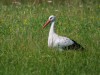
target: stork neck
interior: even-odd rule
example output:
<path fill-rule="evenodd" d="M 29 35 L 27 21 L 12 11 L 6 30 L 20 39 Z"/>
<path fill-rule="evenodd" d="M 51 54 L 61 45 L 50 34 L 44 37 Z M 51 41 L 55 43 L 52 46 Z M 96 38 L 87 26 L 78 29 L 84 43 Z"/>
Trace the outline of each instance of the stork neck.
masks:
<path fill-rule="evenodd" d="M 54 26 L 55 22 L 52 22 L 51 25 L 49 34 L 55 33 L 55 31 Z"/>

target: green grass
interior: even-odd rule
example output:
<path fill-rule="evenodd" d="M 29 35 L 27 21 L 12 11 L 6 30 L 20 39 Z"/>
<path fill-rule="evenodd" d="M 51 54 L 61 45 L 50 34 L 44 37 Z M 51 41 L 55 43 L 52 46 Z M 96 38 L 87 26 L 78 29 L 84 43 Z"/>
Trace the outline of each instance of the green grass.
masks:
<path fill-rule="evenodd" d="M 15 6 L 11 5 L 7 6 L 3 5 L 0 5 L 0 75 L 100 75 L 100 30 L 100 5 L 98 4 L 88 4 L 79 6 L 75 5 L 71 6 L 65 5 L 58 5 L 40 4 L 35 6 L 33 5 L 25 5 Z M 50 26 L 49 26 L 44 29 L 42 29 L 42 27 L 45 22 L 48 18 L 48 17 L 53 14 L 57 17 L 56 22 L 56 31 L 59 35 L 63 35 L 75 40 L 82 45 L 85 49 L 85 51 L 72 51 L 72 50 L 60 52 L 56 49 L 52 49 L 48 48 L 47 43 L 48 34 Z"/>

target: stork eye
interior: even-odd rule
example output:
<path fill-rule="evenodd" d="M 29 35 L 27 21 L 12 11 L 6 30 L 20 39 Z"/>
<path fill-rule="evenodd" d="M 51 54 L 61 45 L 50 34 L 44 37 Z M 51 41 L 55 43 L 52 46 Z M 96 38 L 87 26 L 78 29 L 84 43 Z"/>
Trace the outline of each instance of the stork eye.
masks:
<path fill-rule="evenodd" d="M 53 17 L 49 18 L 52 19 L 52 18 Z"/>

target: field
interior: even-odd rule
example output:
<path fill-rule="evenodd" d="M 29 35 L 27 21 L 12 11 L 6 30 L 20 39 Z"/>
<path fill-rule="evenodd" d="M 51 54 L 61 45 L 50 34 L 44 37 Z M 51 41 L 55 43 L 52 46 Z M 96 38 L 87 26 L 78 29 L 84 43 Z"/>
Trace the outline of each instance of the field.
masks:
<path fill-rule="evenodd" d="M 100 75 L 100 7 L 99 3 L 91 4 L 70 5 L 65 4 L 61 5 L 51 4 L 47 4 L 43 3 L 45 4 L 33 5 L 26 4 L 18 5 L 8 5 L 8 6 L 0 4 L 0 75 Z M 59 35 L 66 36 L 70 38 L 75 40 L 82 45 L 85 49 L 84 51 L 74 51 L 70 50 L 61 52 L 56 49 L 52 49 L 48 48 L 47 43 L 48 34 L 50 26 L 50 25 L 44 29 L 42 28 L 44 23 L 45 23 L 48 18 L 52 14 L 56 16 L 56 31 Z"/>

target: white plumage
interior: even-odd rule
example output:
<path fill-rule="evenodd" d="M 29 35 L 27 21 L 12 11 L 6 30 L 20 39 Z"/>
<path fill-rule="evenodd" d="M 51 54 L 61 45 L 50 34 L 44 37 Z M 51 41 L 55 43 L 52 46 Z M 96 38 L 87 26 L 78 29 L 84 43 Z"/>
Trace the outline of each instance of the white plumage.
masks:
<path fill-rule="evenodd" d="M 43 28 L 45 28 L 50 22 L 51 24 L 51 25 L 48 38 L 48 47 L 50 47 L 59 48 L 60 50 L 69 49 L 75 49 L 84 48 L 82 47 L 77 43 L 73 40 L 70 39 L 66 37 L 60 36 L 56 34 L 54 28 L 55 20 L 55 16 L 51 15 L 48 20 L 44 25 Z"/>

